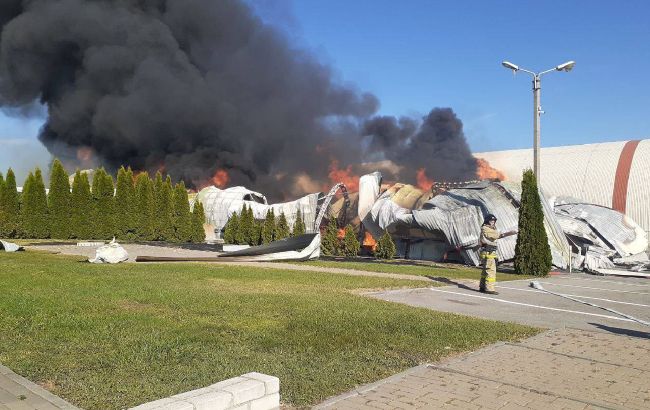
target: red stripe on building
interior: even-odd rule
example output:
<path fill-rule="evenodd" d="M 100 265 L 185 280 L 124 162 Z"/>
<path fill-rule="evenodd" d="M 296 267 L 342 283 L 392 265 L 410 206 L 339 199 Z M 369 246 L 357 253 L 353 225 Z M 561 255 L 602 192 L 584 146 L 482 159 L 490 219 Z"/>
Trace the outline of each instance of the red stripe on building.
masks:
<path fill-rule="evenodd" d="M 617 167 L 612 199 L 612 208 L 622 213 L 626 213 L 626 207 L 628 184 L 629 177 L 634 154 L 639 143 L 639 140 L 626 142 L 621 153 Z"/>

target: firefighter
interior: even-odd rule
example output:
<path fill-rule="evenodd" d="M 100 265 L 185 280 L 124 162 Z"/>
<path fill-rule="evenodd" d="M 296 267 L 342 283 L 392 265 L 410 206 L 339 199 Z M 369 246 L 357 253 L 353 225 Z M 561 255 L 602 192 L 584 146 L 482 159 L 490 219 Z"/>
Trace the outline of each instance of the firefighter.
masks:
<path fill-rule="evenodd" d="M 480 254 L 482 261 L 482 272 L 480 284 L 480 292 L 488 294 L 497 295 L 495 288 L 496 276 L 497 249 L 497 240 L 501 238 L 513 235 L 517 233 L 516 231 L 511 231 L 501 234 L 496 228 L 497 217 L 492 214 L 488 214 L 485 218 L 481 230 L 480 244 L 481 244 Z"/>

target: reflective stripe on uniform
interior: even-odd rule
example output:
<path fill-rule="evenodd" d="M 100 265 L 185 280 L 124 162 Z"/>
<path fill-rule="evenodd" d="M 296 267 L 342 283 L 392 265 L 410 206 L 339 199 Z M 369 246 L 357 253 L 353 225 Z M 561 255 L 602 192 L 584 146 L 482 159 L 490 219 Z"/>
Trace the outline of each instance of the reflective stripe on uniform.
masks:
<path fill-rule="evenodd" d="M 492 277 L 488 275 L 486 278 L 487 282 L 496 282 L 496 278 L 494 277 Z"/>
<path fill-rule="evenodd" d="M 488 253 L 482 252 L 480 255 L 481 258 L 490 259 L 495 259 L 499 256 L 495 253 Z"/>

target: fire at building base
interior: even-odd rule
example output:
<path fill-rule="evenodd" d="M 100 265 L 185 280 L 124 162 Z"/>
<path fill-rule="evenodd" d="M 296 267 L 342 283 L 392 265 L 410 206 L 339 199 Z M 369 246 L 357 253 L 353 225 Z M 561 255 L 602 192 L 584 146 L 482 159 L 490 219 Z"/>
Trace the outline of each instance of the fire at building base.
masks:
<path fill-rule="evenodd" d="M 244 204 L 251 208 L 256 219 L 263 219 L 271 208 L 276 215 L 284 213 L 290 226 L 294 225 L 298 209 L 303 216 L 307 233 L 316 233 L 324 226 L 323 219 L 337 218 L 339 227 L 352 224 L 362 245 L 362 252 L 371 253 L 379 237 L 386 231 L 392 236 L 400 258 L 442 262 L 449 261 L 478 266 L 480 226 L 488 212 L 497 215 L 497 229 L 505 231 L 517 228 L 521 191 L 520 183 L 491 180 L 462 183 L 434 183 L 428 191 L 403 183 L 383 184 L 381 173 L 377 171 L 359 177 L 358 192 L 337 194 L 342 184 L 336 185 L 328 194 L 318 193 L 310 194 L 291 202 L 268 204 L 265 195 L 240 187 L 221 189 L 212 186 L 201 190 L 196 197 L 204 205 L 207 220 L 215 233 L 214 239 L 220 239 L 227 221 L 235 213 L 240 212 Z M 648 239 L 645 230 L 627 216 L 615 210 L 569 197 L 556 197 L 548 200 L 540 188 L 540 196 L 543 200 L 544 222 L 552 253 L 553 265 L 561 269 L 579 269 L 594 273 L 602 273 L 617 267 L 631 268 L 638 271 L 650 268 L 648 257 Z M 501 239 L 498 253 L 499 261 L 508 262 L 514 260 L 516 236 Z M 308 257 L 319 257 L 316 252 Z"/>

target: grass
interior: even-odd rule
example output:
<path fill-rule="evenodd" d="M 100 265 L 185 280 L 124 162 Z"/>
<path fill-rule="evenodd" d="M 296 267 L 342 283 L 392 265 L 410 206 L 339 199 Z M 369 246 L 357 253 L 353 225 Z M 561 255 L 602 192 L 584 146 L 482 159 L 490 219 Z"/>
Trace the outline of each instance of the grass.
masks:
<path fill-rule="evenodd" d="M 535 334 L 539 329 L 524 326 L 477 319 L 380 301 L 357 295 L 354 290 L 418 286 L 422 283 L 381 278 L 198 264 L 140 264 L 94 265 L 82 262 L 83 258 L 27 252 L 0 255 L 0 362 L 74 404 L 87 409 L 119 409 L 201 387 L 254 370 L 280 377 L 282 402 L 297 406 L 310 405 L 360 384 L 375 381 L 421 363 L 435 361 L 450 354 L 473 349 L 501 340 L 515 340 Z"/>
<path fill-rule="evenodd" d="M 316 260 L 318 261 L 298 262 L 314 266 L 333 268 L 355 269 L 356 270 L 377 272 L 423 276 L 447 279 L 472 279 L 479 280 L 481 275 L 481 270 L 480 268 L 449 264 L 443 266 L 439 264 L 430 265 L 426 265 L 414 263 L 405 263 L 402 261 L 370 261 L 366 262 L 350 261 L 326 260 Z M 502 281 L 517 280 L 531 278 L 531 276 L 497 272 L 497 280 Z"/>

